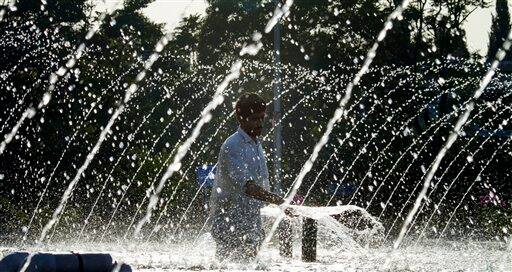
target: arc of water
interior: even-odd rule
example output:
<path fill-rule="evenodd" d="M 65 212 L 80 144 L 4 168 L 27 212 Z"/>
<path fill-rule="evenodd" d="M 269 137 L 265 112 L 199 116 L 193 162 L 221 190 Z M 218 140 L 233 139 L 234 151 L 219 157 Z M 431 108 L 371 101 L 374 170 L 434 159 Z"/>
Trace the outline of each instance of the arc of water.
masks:
<path fill-rule="evenodd" d="M 182 108 L 173 118 L 163 130 L 159 136 L 154 142 L 150 149 L 147 151 L 145 156 L 135 173 L 129 181 L 126 190 L 124 190 L 123 194 L 120 199 L 117 203 L 115 208 L 100 238 L 100 241 L 103 241 L 103 239 L 107 233 L 109 227 L 112 223 L 115 216 L 128 190 L 133 183 L 137 175 L 145 164 L 149 156 L 156 146 L 156 145 L 165 134 L 171 126 L 173 122 L 176 117 L 181 116 L 185 109 L 190 103 L 190 99 Z M 171 152 L 171 155 L 174 151 L 174 148 Z M 140 207 L 142 205 L 136 205 Z"/>
<path fill-rule="evenodd" d="M 351 198 L 349 202 L 349 204 L 353 202 L 354 200 L 357 192 L 358 192 L 366 178 L 369 177 L 372 170 L 374 166 L 378 163 L 382 156 L 386 154 L 385 152 L 389 149 L 394 141 L 397 137 L 398 134 L 395 134 L 386 146 L 378 155 L 376 159 L 371 163 L 369 168 L 359 183 L 360 184 Z M 410 118 L 404 123 L 403 124 L 399 130 L 403 130 L 406 125 L 416 117 L 416 116 Z M 424 107 L 420 110 L 423 110 L 427 107 Z M 402 153 L 401 156 L 404 156 L 405 153 Z M 421 135 L 422 135 L 426 134 L 425 133 L 424 131 Z M 431 125 L 428 130 L 433 126 Z M 465 83 L 461 85 L 464 85 L 468 83 Z M 431 102 L 435 100 L 435 99 L 431 101 Z"/>
<path fill-rule="evenodd" d="M 203 233 L 205 229 L 208 225 L 209 221 L 211 217 L 209 215 L 205 220 L 205 221 L 202 226 L 199 230 L 197 234 L 192 243 L 192 247 L 194 247 L 197 245 L 197 241 L 198 243 L 200 237 Z"/>
<path fill-rule="evenodd" d="M 36 111 L 43 108 L 47 106 L 51 99 L 53 91 L 56 87 L 56 85 L 60 78 L 65 76 L 76 64 L 83 54 L 86 48 L 85 42 L 80 44 L 71 58 L 62 66 L 55 72 L 50 76 L 48 91 L 44 94 L 37 107 L 28 107 L 24 112 L 21 117 L 13 128 L 10 133 L 4 136 L 5 139 L 0 143 L 0 155 L 4 152 L 7 145 L 11 142 L 21 126 L 27 118 L 27 117 L 31 118 L 35 115 Z M 90 40 L 98 31 L 102 22 L 111 12 L 107 10 L 100 15 L 99 19 L 88 31 L 85 38 L 86 41 Z M 119 3 L 121 2 L 116 2 L 116 7 Z"/>
<path fill-rule="evenodd" d="M 398 219 L 401 215 L 410 199 L 412 198 L 413 194 L 416 190 L 418 187 L 420 183 L 418 182 L 413 189 L 409 195 L 408 199 L 405 202 L 401 209 L 398 213 L 397 216 L 393 222 L 386 235 L 386 238 L 390 235 L 392 230 L 396 223 Z M 389 203 L 391 199 L 392 196 L 397 189 L 398 186 L 405 177 L 405 175 L 408 171 L 412 163 L 411 162 L 404 173 L 403 173 L 399 182 L 395 187 L 383 208 L 383 210 L 379 216 L 379 219 L 383 214 L 385 209 Z M 422 147 L 422 149 L 430 142 L 437 131 L 440 127 L 441 126 L 439 126 L 429 139 L 426 141 Z M 480 111 L 477 115 L 473 116 L 469 121 L 470 122 L 481 114 L 484 111 Z M 422 176 L 420 180 L 422 180 L 426 176 L 427 172 L 425 172 Z M 428 169 L 433 166 L 430 164 Z M 462 173 L 462 171 L 458 173 Z"/>
<path fill-rule="evenodd" d="M 91 217 L 98 202 L 105 188 L 108 181 L 111 178 L 114 171 L 119 163 L 123 157 L 124 153 L 126 152 L 130 145 L 127 145 L 124 149 L 121 155 L 119 156 L 104 182 L 104 183 L 88 215 L 80 232 L 79 237 L 80 238 L 88 223 L 89 218 Z M 164 99 L 160 100 L 152 109 L 150 114 L 146 115 L 143 119 L 142 123 L 138 126 L 134 134 L 137 134 L 142 125 L 146 123 L 147 119 L 162 102 L 165 101 L 165 98 L 170 98 L 174 92 L 175 88 L 168 90 L 165 86 L 164 88 L 167 93 L 164 97 Z M 177 115 L 175 115 L 155 142 L 151 150 L 152 150 L 161 137 L 162 137 L 174 120 Z M 127 191 L 124 191 L 123 195 L 118 203 L 121 203 Z M 184 79 L 189 77 L 184 77 L 186 78 L 180 80 L 179 82 L 174 85 L 175 86 L 179 85 Z M 148 151 L 143 161 L 145 162 L 147 157 L 151 151 Z M 112 217 L 107 225 L 107 230 L 109 224 L 112 219 Z M 135 175 L 140 171 L 141 165 Z M 183 109 L 187 106 L 189 102 L 187 102 Z M 131 181 L 128 186 L 130 188 Z M 115 210 L 116 211 L 119 204 L 118 204 Z M 182 113 L 179 111 L 178 115 Z"/>
<path fill-rule="evenodd" d="M 223 103 L 224 99 L 223 92 L 227 87 L 231 81 L 239 77 L 242 64 L 241 60 L 239 58 L 233 65 L 230 72 L 217 88 L 213 98 L 205 108 L 201 114 L 201 118 L 196 125 L 191 135 L 178 149 L 173 161 L 169 166 L 160 181 L 157 188 L 150 198 L 146 213 L 146 214 L 139 222 L 134 232 L 134 236 L 137 237 L 142 229 L 142 226 L 150 220 L 153 211 L 158 201 L 160 194 L 164 187 L 167 180 L 172 177 L 173 174 L 181 168 L 181 161 L 187 153 L 192 144 L 199 135 L 202 127 L 211 120 L 212 117 L 211 112 L 219 105 Z M 276 8 L 273 16 L 267 24 L 265 31 L 269 32 L 279 20 L 289 12 L 289 9 L 293 3 L 293 0 L 287 0 L 283 6 Z M 246 54 L 256 55 L 263 45 L 260 43 L 261 35 L 255 35 L 253 38 L 254 44 L 246 45 L 241 49 L 240 54 L 242 56 Z"/>
<path fill-rule="evenodd" d="M 492 64 L 485 76 L 482 80 L 479 88 L 474 92 L 473 99 L 468 105 L 463 115 L 461 115 L 455 125 L 454 130 L 449 136 L 445 144 L 436 157 L 433 165 L 424 181 L 423 187 L 405 221 L 398 237 L 394 243 L 393 247 L 394 249 L 398 248 L 401 243 L 407 229 L 419 207 L 430 185 L 432 179 L 446 153 L 457 139 L 459 133 L 466 122 L 473 109 L 475 104 L 475 100 L 479 99 L 481 95 L 494 76 L 496 70 L 510 48 L 512 44 L 512 31 L 510 31 L 507 39 L 504 43 L 503 46 L 496 55 L 496 59 Z"/>
<path fill-rule="evenodd" d="M 149 117 L 153 114 L 157 107 L 161 105 L 165 100 L 165 96 L 157 102 L 150 111 L 144 116 L 142 121 L 137 127 L 133 133 L 134 137 L 128 139 L 128 141 L 126 145 L 111 169 L 107 177 L 104 181 L 99 193 L 94 202 L 83 224 L 78 236 L 78 239 L 81 239 L 83 233 L 88 223 L 90 218 L 94 212 L 94 210 L 105 189 L 108 182 L 110 180 L 113 173 L 116 168 L 126 152 L 130 147 L 131 143 L 134 138 L 139 132 L 142 127 L 147 121 Z"/>
<path fill-rule="evenodd" d="M 134 83 L 129 86 L 125 93 L 124 98 L 119 106 L 113 114 L 106 126 L 102 131 L 98 140 L 88 155 L 86 160 L 80 168 L 64 193 L 62 198 L 50 221 L 45 226 L 38 241 L 42 242 L 49 230 L 57 220 L 62 212 L 63 207 L 68 200 L 74 188 L 87 168 L 98 152 L 103 142 L 106 138 L 116 120 L 123 112 L 127 104 L 138 89 L 139 88 L 138 84 L 144 79 L 156 60 L 159 58 L 161 52 L 169 40 L 167 36 L 164 36 L 156 45 L 153 54 L 148 59 L 145 64 L 144 69 L 138 74 Z"/>
<path fill-rule="evenodd" d="M 368 147 L 373 141 L 380 132 L 385 128 L 388 123 L 392 121 L 395 116 L 395 114 L 393 114 L 387 118 L 386 119 L 385 123 L 381 126 L 379 128 L 376 133 L 371 135 L 370 140 L 366 142 L 362 149 L 361 148 L 356 156 L 356 157 L 352 162 L 350 166 L 345 171 L 345 173 L 341 180 L 336 187 L 333 193 L 325 206 L 329 206 L 341 185 L 351 170 L 362 154 L 365 154 Z"/>
<path fill-rule="evenodd" d="M 159 57 L 161 52 L 173 36 L 171 33 L 163 36 L 157 43 L 153 52 L 146 61 L 143 70 L 139 72 L 135 79 L 135 82 L 130 85 L 126 90 L 124 97 L 119 106 L 111 117 L 105 128 L 103 129 L 97 142 L 87 157 L 86 161 L 84 163 L 79 169 L 76 175 L 66 190 L 57 208 L 54 212 L 50 221 L 44 227 L 40 237 L 39 242 L 42 242 L 48 232 L 59 218 L 66 204 L 81 176 L 99 150 L 102 144 L 114 123 L 124 110 L 127 104 L 139 88 L 138 84 L 143 81 L 148 72 Z M 99 26 L 90 30 L 87 36 L 90 38 L 98 30 Z M 101 15 L 106 15 L 108 11 L 107 11 Z M 29 261 L 32 258 L 28 258 Z"/>
<path fill-rule="evenodd" d="M 0 156 L 4 152 L 7 145 L 8 144 L 14 139 L 14 137 L 19 129 L 23 123 L 27 118 L 31 119 L 36 114 L 36 110 L 34 108 L 30 107 L 25 110 L 20 119 L 8 134 L 4 136 L 4 140 L 0 143 Z"/>
<path fill-rule="evenodd" d="M 332 158 L 335 154 L 333 153 L 328 159 L 324 166 L 321 170 L 317 175 L 314 181 L 308 190 L 304 198 L 305 200 L 309 195 L 310 191 L 311 191 L 313 186 L 315 185 L 323 171 L 327 168 L 328 164 Z M 347 113 L 351 111 L 362 99 L 366 97 L 366 95 L 370 93 L 374 88 L 376 86 L 374 86 L 354 103 L 350 107 L 347 111 Z M 346 135 L 346 137 L 341 141 L 340 145 L 343 145 L 344 141 L 348 138 L 348 135 L 352 132 L 354 128 Z M 385 81 L 382 81 L 376 85 L 377 86 Z M 361 121 L 361 120 L 360 118 L 357 123 L 358 125 Z M 287 191 L 287 195 L 289 193 L 291 188 Z M 388 78 L 387 76 L 384 78 Z M 367 117 L 365 115 L 365 117 L 363 119 Z M 292 110 L 294 109 L 293 107 Z"/>
<path fill-rule="evenodd" d="M 95 102 L 92 103 L 90 109 L 88 110 L 81 123 L 74 131 L 73 135 L 67 143 L 59 159 L 53 169 L 44 188 L 33 212 L 25 233 L 22 238 L 22 241 L 26 241 L 29 232 L 33 221 L 38 211 L 40 205 L 42 201 L 45 196 L 51 182 L 67 151 L 74 140 L 78 133 L 81 129 L 81 125 L 87 120 L 90 114 L 93 110 L 98 104 L 106 90 L 113 86 L 118 84 L 121 78 L 130 72 L 133 69 L 131 68 L 122 75 L 111 85 L 107 88 L 102 91 L 102 95 L 98 96 Z"/>
<path fill-rule="evenodd" d="M 357 194 L 362 187 L 362 185 L 366 179 L 366 178 L 370 176 L 371 171 L 375 165 L 385 153 L 391 145 L 395 140 L 399 134 L 394 134 L 392 138 L 388 143 L 384 149 L 380 152 L 375 160 L 371 163 L 369 168 L 359 183 L 358 187 L 350 199 L 349 204 L 350 204 L 354 201 Z M 380 190 L 379 189 L 387 179 L 391 173 L 398 164 L 399 161 L 403 158 L 412 147 L 418 140 L 416 138 L 406 151 L 402 152 L 398 160 L 400 160 L 395 162 L 392 168 L 388 172 L 385 177 L 383 181 L 377 189 L 376 191 Z M 402 131 L 410 122 L 416 118 L 416 116 L 412 116 L 402 123 L 401 127 L 396 131 Z M 427 108 L 429 104 L 435 101 L 440 97 L 441 97 L 442 93 L 426 103 L 424 105 L 419 111 L 423 111 Z M 426 132 L 439 122 L 441 121 L 437 119 L 436 123 L 432 124 L 428 129 L 420 134 L 420 137 L 426 134 Z"/>
<path fill-rule="evenodd" d="M 186 135 L 187 135 L 188 131 L 187 131 L 182 134 L 182 135 L 180 139 L 175 145 L 167 158 L 158 172 L 153 179 L 149 186 L 148 191 L 147 190 L 148 194 L 153 190 L 154 190 L 154 184 L 156 181 L 158 177 L 163 170 L 165 166 L 166 165 L 167 165 L 175 152 L 178 146 L 183 140 Z M 137 206 L 138 207 L 136 212 L 135 213 L 132 217 L 131 221 L 123 237 L 125 240 L 128 235 L 129 231 L 135 222 L 136 218 L 140 211 L 144 203 L 148 196 L 149 195 L 145 194 L 142 200 Z M 191 122 L 193 123 L 197 122 L 200 118 L 200 116 Z M 209 88 L 206 88 L 202 91 L 205 91 Z"/>
<path fill-rule="evenodd" d="M 478 129 L 475 134 L 465 145 L 454 158 L 446 168 L 443 172 L 438 181 L 433 188 L 427 197 L 428 200 L 434 191 L 435 191 L 445 175 L 453 164 L 473 141 L 473 140 L 477 138 L 477 134 L 485 128 L 486 124 Z M 416 246 L 423 236 L 426 229 L 432 218 L 435 213 L 439 208 L 442 202 L 453 185 L 455 181 L 462 172 L 463 171 L 459 171 L 458 175 L 452 181 L 441 198 L 441 200 L 434 206 L 434 210 L 425 224 L 416 240 L 415 244 Z M 491 122 L 501 115 L 504 111 L 508 109 L 508 110 L 512 109 L 511 107 L 505 106 L 502 110 L 491 119 Z M 419 217 L 419 215 L 423 210 L 427 203 L 425 201 L 418 212 L 418 214 L 411 224 L 413 226 L 415 222 Z M 485 144 L 486 140 L 484 141 L 473 155 L 474 156 L 481 148 Z M 411 226 L 408 231 L 409 233 L 412 227 Z M 462 167 L 465 168 L 465 166 Z"/>
<path fill-rule="evenodd" d="M 178 182 L 171 195 L 167 201 L 162 211 L 156 221 L 154 227 L 151 231 L 146 240 L 147 242 L 151 237 L 157 230 L 158 224 L 163 216 L 167 210 L 168 206 L 172 201 L 174 197 L 177 192 L 179 186 L 183 181 L 185 177 L 188 172 L 192 167 L 196 159 L 201 152 L 213 139 L 220 130 L 230 118 L 234 115 L 234 111 L 231 111 L 227 118 L 223 120 L 223 121 L 214 133 L 209 139 L 206 144 L 202 147 L 200 151 L 196 153 L 191 164 L 184 172 L 181 179 Z M 198 188 L 192 200 L 187 207 L 182 218 L 181 218 L 178 224 L 179 226 L 183 218 L 202 188 L 203 184 Z M 176 232 L 178 229 L 176 227 Z"/>
<path fill-rule="evenodd" d="M 408 0 L 404 0 L 389 16 L 386 21 L 384 27 L 379 34 L 376 41 L 368 53 L 362 67 L 356 75 L 351 83 L 347 86 L 345 95 L 341 101 L 339 106 L 336 110 L 333 117 L 329 121 L 326 129 L 320 140 L 315 146 L 312 154 L 305 164 L 304 164 L 291 189 L 290 194 L 286 197 L 285 202 L 286 205 L 290 203 L 301 185 L 304 177 L 312 168 L 312 166 L 320 151 L 327 142 L 335 124 L 340 120 L 344 113 L 346 104 L 350 101 L 353 88 L 358 85 L 362 77 L 368 70 L 373 61 L 376 56 L 377 49 L 386 36 L 388 31 L 393 27 L 392 22 L 401 15 L 403 10 L 407 7 L 410 1 Z M 263 243 L 264 245 L 268 243 L 276 230 L 283 217 L 279 216 L 275 221 L 269 233 L 266 237 Z"/>
<path fill-rule="evenodd" d="M 388 117 L 383 125 L 379 129 L 374 135 L 373 133 L 371 138 L 358 153 L 358 154 L 349 167 L 345 172 L 345 173 L 326 205 L 329 206 L 331 202 L 338 190 L 341 185 L 354 165 L 361 155 L 365 153 L 364 151 L 367 150 L 368 145 L 373 142 L 373 141 L 380 132 L 381 130 L 386 128 L 387 123 L 391 122 L 394 117 L 397 113 L 393 113 L 392 115 Z M 350 204 L 359 190 L 362 186 L 362 181 L 354 193 L 349 203 Z M 348 133 L 340 145 L 340 146 L 351 136 L 351 132 Z M 413 101 L 416 97 L 418 93 L 415 93 L 412 98 L 405 103 L 408 104 Z M 402 126 L 399 131 L 413 119 L 411 118 L 402 124 Z M 402 107 L 399 107 L 398 112 L 402 112 Z M 426 103 L 423 109 L 427 107 L 428 103 Z M 390 95 L 394 90 L 387 94 Z M 355 129 L 355 125 L 351 131 Z M 366 119 L 367 115 L 362 120 Z M 434 98 L 431 102 L 435 100 Z M 372 112 L 374 109 L 372 107 Z"/>
<path fill-rule="evenodd" d="M 411 150 L 417 143 L 421 141 L 421 137 L 425 136 L 432 128 L 436 128 L 435 129 L 429 138 L 425 141 L 424 141 L 417 154 L 418 155 L 413 155 L 413 160 L 402 174 L 400 178 L 387 200 L 379 216 L 379 218 L 383 215 L 392 198 L 398 187 L 405 179 L 405 177 L 413 163 L 419 158 L 419 155 L 423 150 L 433 139 L 437 132 L 444 124 L 448 122 L 449 118 L 455 115 L 459 110 L 455 110 L 437 120 L 433 123 L 416 138 L 400 156 L 393 166 L 388 172 L 376 191 L 373 195 L 368 204 L 367 207 L 369 207 L 379 190 L 394 170 L 398 164 Z"/>
<path fill-rule="evenodd" d="M 60 217 L 57 220 L 53 227 L 53 230 L 51 234 L 47 240 L 49 244 L 52 240 L 57 231 L 57 227 L 60 222 L 60 221 L 64 215 L 64 212 L 63 212 Z M 65 211 L 66 205 L 66 203 L 63 207 L 63 211 L 64 211 Z M 127 107 L 127 110 L 131 110 L 131 108 L 129 107 Z M 127 103 L 131 103 L 132 100 L 131 100 Z M 141 87 L 141 89 L 144 89 L 144 87 Z M 123 151 L 126 151 L 126 149 L 123 149 Z M 125 153 L 123 152 L 122 152 L 123 154 Z"/>
<path fill-rule="evenodd" d="M 430 215 L 421 232 L 419 238 L 418 236 L 417 242 L 424 234 L 424 232 L 428 226 L 428 225 L 436 212 L 438 211 L 440 206 L 446 197 L 447 194 L 454 184 L 458 179 L 469 163 L 470 162 L 466 162 L 465 164 L 458 173 L 455 178 L 451 181 L 449 185 L 446 189 L 440 201 L 435 205 L 434 210 Z M 472 155 L 473 156 L 477 154 L 482 150 L 484 145 L 490 140 L 490 136 L 489 138 L 485 139 Z M 476 134 L 472 139 L 472 140 L 476 138 Z M 417 244 L 418 242 L 414 243 Z"/>
<path fill-rule="evenodd" d="M 167 165 L 175 153 L 175 152 L 179 145 L 182 141 L 185 136 L 185 134 L 183 134 L 181 139 L 174 145 L 172 150 L 162 166 L 157 173 L 150 184 L 146 194 L 144 196 L 142 200 L 137 206 L 137 210 L 134 215 L 133 215 L 129 225 L 126 230 L 124 235 L 123 238 L 126 239 L 129 234 L 130 230 L 135 222 L 136 219 L 143 206 L 145 201 L 148 197 L 148 194 L 152 191 L 150 190 L 154 190 L 154 185 L 157 179 L 160 174 L 164 170 L 164 166 Z M 196 121 L 200 118 L 198 118 L 194 121 Z"/>
<path fill-rule="evenodd" d="M 154 183 L 155 183 L 157 178 L 163 170 L 163 167 L 168 164 L 170 160 L 176 149 L 179 144 L 183 139 L 188 132 L 189 131 L 185 132 L 184 132 L 181 138 L 175 145 L 167 158 L 158 172 L 153 179 L 150 185 L 149 186 L 148 193 L 150 192 L 149 190 L 153 190 Z M 129 231 L 134 223 L 136 218 L 140 211 L 145 201 L 148 196 L 146 195 L 145 194 L 142 200 L 137 206 L 138 207 L 136 212 L 135 213 L 132 217 L 131 221 L 127 229 L 123 238 L 124 238 L 125 240 L 128 235 Z M 197 121 L 201 117 L 199 117 L 192 121 L 192 123 L 198 122 Z M 208 87 L 202 90 L 202 92 L 207 91 Z M 102 237 L 106 234 L 105 230 L 102 236 Z M 187 103 L 187 106 L 189 102 L 190 104 L 190 99 Z M 116 210 L 115 210 L 113 215 L 115 215 Z M 184 109 L 186 106 L 182 108 Z"/>
<path fill-rule="evenodd" d="M 304 201 L 307 199 L 312 189 L 319 179 L 321 175 L 327 168 L 330 162 L 335 155 L 337 150 L 336 146 L 335 148 L 335 152 L 332 153 L 322 168 L 316 176 L 313 182 L 307 191 L 307 192 L 304 197 Z M 339 145 L 340 146 L 342 146 L 352 133 L 357 127 L 357 126 L 366 120 L 367 116 L 374 111 L 376 105 L 374 104 L 370 110 L 370 112 L 362 118 L 357 121 L 357 122 L 341 141 Z M 356 102 L 351 105 L 347 112 L 349 112 L 364 98 L 373 91 L 375 87 L 384 84 L 385 80 L 391 77 L 391 74 L 386 74 L 386 75 L 383 80 L 382 80 L 374 86 L 367 92 L 362 96 Z M 395 89 L 388 93 L 387 95 L 391 94 L 390 93 L 395 91 Z M 337 190 L 339 188 L 336 188 L 336 192 Z"/>
<path fill-rule="evenodd" d="M 462 197 L 458 204 L 454 209 L 449 218 L 445 226 L 438 237 L 436 241 L 436 245 L 437 245 L 447 229 L 457 211 L 460 207 L 463 201 L 476 183 L 480 180 L 481 175 L 485 169 L 489 166 L 490 163 L 494 158 L 497 153 L 512 140 L 512 137 L 508 137 L 508 139 L 504 142 L 495 150 L 491 156 L 491 157 L 481 169 L 479 173 L 477 175 L 475 179 L 471 184 Z"/>

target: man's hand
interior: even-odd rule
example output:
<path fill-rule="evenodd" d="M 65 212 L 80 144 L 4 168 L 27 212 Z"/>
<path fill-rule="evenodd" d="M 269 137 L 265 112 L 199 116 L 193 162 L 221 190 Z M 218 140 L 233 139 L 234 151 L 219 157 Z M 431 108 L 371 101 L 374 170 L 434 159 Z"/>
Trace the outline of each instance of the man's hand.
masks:
<path fill-rule="evenodd" d="M 283 198 L 278 195 L 268 191 L 258 185 L 253 181 L 247 181 L 245 190 L 245 194 L 255 199 L 269 203 L 277 205 L 281 205 L 285 202 L 284 198 Z M 300 215 L 291 207 L 285 207 L 284 212 L 287 216 L 291 218 L 295 218 Z"/>
<path fill-rule="evenodd" d="M 294 209 L 290 207 L 286 207 L 284 210 L 285 215 L 291 218 L 295 218 L 299 217 L 299 215 Z"/>

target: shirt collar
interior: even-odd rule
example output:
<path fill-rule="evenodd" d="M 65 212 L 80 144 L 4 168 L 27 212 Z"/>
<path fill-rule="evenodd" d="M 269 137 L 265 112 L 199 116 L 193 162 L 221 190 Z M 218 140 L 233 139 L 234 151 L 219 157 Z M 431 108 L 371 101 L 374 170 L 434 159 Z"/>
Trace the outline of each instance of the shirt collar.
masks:
<path fill-rule="evenodd" d="M 243 129 L 239 126 L 237 130 L 240 135 L 241 135 L 245 142 L 248 142 L 253 144 L 259 144 L 259 141 L 257 137 L 256 139 L 256 143 L 255 142 Z"/>

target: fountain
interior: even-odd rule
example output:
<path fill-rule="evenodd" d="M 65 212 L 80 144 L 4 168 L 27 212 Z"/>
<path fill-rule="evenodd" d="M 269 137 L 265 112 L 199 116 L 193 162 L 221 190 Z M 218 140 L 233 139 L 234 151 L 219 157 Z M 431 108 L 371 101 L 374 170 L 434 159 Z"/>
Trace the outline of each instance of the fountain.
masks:
<path fill-rule="evenodd" d="M 109 253 L 117 262 L 129 264 L 135 271 L 261 269 L 279 271 L 284 269 L 349 270 L 507 270 L 510 263 L 510 190 L 502 185 L 510 178 L 511 100 L 512 76 L 497 69 L 510 46 L 511 35 L 492 64 L 452 56 L 406 65 L 379 63 L 379 50 L 412 3 L 406 0 L 393 9 L 368 47 L 366 55 L 350 65 L 334 62 L 321 69 L 282 63 L 280 82 L 283 90 L 278 95 L 283 107 L 281 118 L 266 125 L 262 138 L 269 166 L 274 166 L 272 135 L 278 124 L 283 128 L 282 187 L 287 197 L 282 207 L 267 206 L 261 211 L 267 236 L 256 260 L 248 264 L 225 263 L 214 258 L 214 242 L 209 232 L 208 203 L 203 196 L 209 189 L 195 181 L 195 169 L 202 165 L 215 165 L 220 144 L 236 129 L 233 106 L 241 91 L 258 91 L 272 107 L 273 63 L 265 54 L 271 52 L 267 35 L 278 22 L 294 30 L 289 17 L 294 11 L 294 2 L 287 0 L 266 17 L 266 23 L 239 45 L 237 54 L 211 63 L 191 62 L 191 56 L 172 44 L 178 40 L 173 33 L 151 38 L 151 44 L 132 25 L 124 27 L 123 11 L 102 12 L 75 33 L 71 24 L 45 25 L 40 22 L 49 19 L 47 0 L 38 5 L 40 12 L 23 17 L 13 1 L 0 10 L 0 53 L 8 61 L 0 67 L 1 138 L 0 149 L 0 251 L 3 256 L 22 251 L 25 271 L 50 255 L 64 252 Z M 291 225 L 291 257 L 280 257 L 278 239 L 272 235 L 282 219 Z M 283 216 L 283 207 L 293 207 L 299 217 L 290 219 Z M 304 196 L 304 205 L 290 204 L 297 192 Z"/>

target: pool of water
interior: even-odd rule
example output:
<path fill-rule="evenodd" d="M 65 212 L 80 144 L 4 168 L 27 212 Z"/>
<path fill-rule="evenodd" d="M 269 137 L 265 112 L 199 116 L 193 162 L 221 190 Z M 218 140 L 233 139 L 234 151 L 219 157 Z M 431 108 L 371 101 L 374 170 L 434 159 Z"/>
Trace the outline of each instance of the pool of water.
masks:
<path fill-rule="evenodd" d="M 352 252 L 346 248 L 338 246 L 326 246 L 319 242 L 317 262 L 313 263 L 306 263 L 301 261 L 301 251 L 300 244 L 295 243 L 293 257 L 288 259 L 280 256 L 276 247 L 271 245 L 264 249 L 256 261 L 248 264 L 224 263 L 214 259 L 215 245 L 209 236 L 205 235 L 198 243 L 130 243 L 88 244 L 56 243 L 42 248 L 33 246 L 21 247 L 10 245 L 4 245 L 0 247 L 0 253 L 4 255 L 14 251 L 77 252 L 103 252 L 112 254 L 114 260 L 130 264 L 134 271 L 206 271 L 210 270 L 217 271 L 261 270 L 272 271 L 337 271 L 512 271 L 512 257 L 510 252 L 503 243 L 492 241 L 462 240 L 444 240 L 436 245 L 434 241 L 426 241 L 420 245 L 405 247 L 392 251 L 391 243 L 386 243 L 377 248 L 365 248 Z"/>

